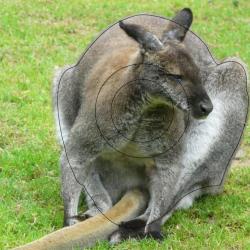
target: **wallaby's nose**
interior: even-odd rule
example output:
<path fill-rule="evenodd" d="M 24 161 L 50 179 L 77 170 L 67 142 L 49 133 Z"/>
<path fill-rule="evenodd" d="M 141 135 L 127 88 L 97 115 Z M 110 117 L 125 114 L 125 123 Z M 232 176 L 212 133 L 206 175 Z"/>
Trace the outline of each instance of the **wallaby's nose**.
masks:
<path fill-rule="evenodd" d="M 213 110 L 213 106 L 211 102 L 212 101 L 206 101 L 204 102 L 205 101 L 201 102 L 199 106 L 201 113 L 205 116 L 206 116 Z"/>

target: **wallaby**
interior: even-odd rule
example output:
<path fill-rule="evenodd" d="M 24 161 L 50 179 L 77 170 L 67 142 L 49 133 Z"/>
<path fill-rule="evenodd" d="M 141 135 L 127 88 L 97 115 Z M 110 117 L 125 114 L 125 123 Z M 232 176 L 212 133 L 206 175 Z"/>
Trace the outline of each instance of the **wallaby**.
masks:
<path fill-rule="evenodd" d="M 234 84 L 244 77 L 244 69 L 236 63 L 231 63 L 201 67 L 197 62 L 197 58 L 189 50 L 185 44 L 185 37 L 193 19 L 191 10 L 186 8 L 177 14 L 164 30 L 160 38 L 142 26 L 128 21 L 122 21 L 118 24 L 128 37 L 111 46 L 92 66 L 87 73 L 81 67 L 81 63 L 69 74 L 55 78 L 54 102 L 59 104 L 55 105 L 56 117 L 60 111 L 60 121 L 65 148 L 61 157 L 62 181 L 62 191 L 64 202 L 64 225 L 72 225 L 77 222 L 79 196 L 84 186 L 89 209 L 83 214 L 86 218 L 108 210 L 115 204 L 126 191 L 135 188 L 140 188 L 148 191 L 150 198 L 148 207 L 142 215 L 124 224 L 131 227 L 142 224 L 145 228 L 138 230 L 138 234 L 150 235 L 155 238 L 161 238 L 160 226 L 177 207 L 185 207 L 191 205 L 194 198 L 205 193 L 216 193 L 221 187 L 209 187 L 219 183 L 226 169 L 220 161 L 229 160 L 222 153 L 230 147 L 227 143 L 238 138 L 230 131 L 236 131 L 238 136 L 246 115 L 246 99 L 244 87 Z M 113 104 L 115 121 L 122 121 L 119 131 L 115 130 L 111 116 Z M 226 107 L 222 100 L 238 94 L 239 100 L 234 104 L 235 96 Z M 171 125 L 160 137 L 152 136 L 164 131 L 166 124 L 170 124 L 171 117 Z M 131 47 L 128 42 L 130 38 L 139 45 Z M 229 122 L 232 126 L 231 130 L 223 127 Z M 216 81 L 221 81 L 221 86 L 214 88 Z M 113 98 L 120 89 L 119 97 Z M 60 80 L 66 83 L 58 86 Z"/>
<path fill-rule="evenodd" d="M 109 210 L 127 191 L 138 188 L 149 195 L 148 205 L 144 212 L 128 221 L 123 222 L 121 227 L 110 236 L 111 242 L 118 242 L 129 237 L 143 237 L 150 236 L 157 239 L 162 238 L 160 227 L 176 209 L 189 207 L 195 198 L 203 194 L 213 194 L 221 191 L 229 164 L 241 138 L 246 119 L 248 104 L 248 97 L 246 89 L 246 73 L 240 63 L 232 62 L 215 63 L 206 48 L 191 32 L 187 32 L 191 25 L 193 17 L 190 9 L 186 8 L 178 12 L 171 22 L 159 17 L 145 15 L 135 16 L 122 21 L 110 29 L 110 35 L 101 35 L 97 44 L 73 67 L 69 67 L 59 70 L 54 81 L 53 99 L 58 135 L 64 148 L 61 156 L 62 194 L 64 202 L 64 226 L 70 226 L 81 220 Z M 86 195 L 88 210 L 82 215 L 78 215 L 78 204 L 82 190 Z M 115 213 L 121 214 L 129 212 L 120 206 Z M 101 233 L 98 231 L 92 241 L 96 240 Z M 109 221 L 116 220 L 110 214 Z"/>

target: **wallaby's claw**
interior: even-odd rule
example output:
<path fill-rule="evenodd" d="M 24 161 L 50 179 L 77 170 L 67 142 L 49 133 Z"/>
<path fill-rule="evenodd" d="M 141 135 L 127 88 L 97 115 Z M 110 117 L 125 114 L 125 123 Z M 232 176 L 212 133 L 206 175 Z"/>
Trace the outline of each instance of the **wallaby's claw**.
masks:
<path fill-rule="evenodd" d="M 90 218 L 91 216 L 92 218 L 92 216 L 86 213 L 79 213 L 78 215 L 74 216 L 73 217 L 73 218 L 78 220 L 79 221 L 83 221 Z"/>

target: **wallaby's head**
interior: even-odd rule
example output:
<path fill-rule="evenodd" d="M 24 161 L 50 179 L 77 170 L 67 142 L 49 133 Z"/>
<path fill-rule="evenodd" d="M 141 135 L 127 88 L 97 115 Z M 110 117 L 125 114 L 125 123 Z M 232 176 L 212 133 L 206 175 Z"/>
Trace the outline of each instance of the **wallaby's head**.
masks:
<path fill-rule="evenodd" d="M 192 22 L 193 17 L 190 9 L 186 8 L 177 13 L 163 33 L 161 38 L 159 38 L 139 25 L 131 24 L 119 23 L 120 26 L 126 33 L 129 36 L 139 43 L 142 57 L 142 65 L 140 69 L 143 73 L 143 76 L 152 80 L 151 85 L 159 84 L 161 88 L 172 102 L 178 107 L 186 111 L 189 107 L 194 118 L 204 118 L 212 111 L 213 106 L 203 86 L 199 68 L 196 64 L 183 42 L 187 32 Z M 152 90 L 155 86 L 151 86 Z"/>

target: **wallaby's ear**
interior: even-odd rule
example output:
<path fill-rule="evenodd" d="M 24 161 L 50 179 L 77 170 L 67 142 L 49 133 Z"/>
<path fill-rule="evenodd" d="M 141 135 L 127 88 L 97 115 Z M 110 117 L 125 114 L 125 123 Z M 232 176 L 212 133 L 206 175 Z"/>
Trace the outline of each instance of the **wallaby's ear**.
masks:
<path fill-rule="evenodd" d="M 167 28 L 163 33 L 162 38 L 163 43 L 165 43 L 169 40 L 176 40 L 180 42 L 181 42 L 184 40 L 186 33 L 190 27 L 192 23 L 193 19 L 193 15 L 191 10 L 188 8 L 184 8 L 176 14 L 176 15 L 169 24 Z"/>
<path fill-rule="evenodd" d="M 134 24 L 125 24 L 124 22 L 120 21 L 119 24 L 120 28 L 124 30 L 128 36 L 129 36 L 139 43 L 143 49 L 152 51 L 157 51 L 163 48 L 163 44 L 161 42 L 155 35 L 148 31 L 143 28 L 142 26 Z"/>

